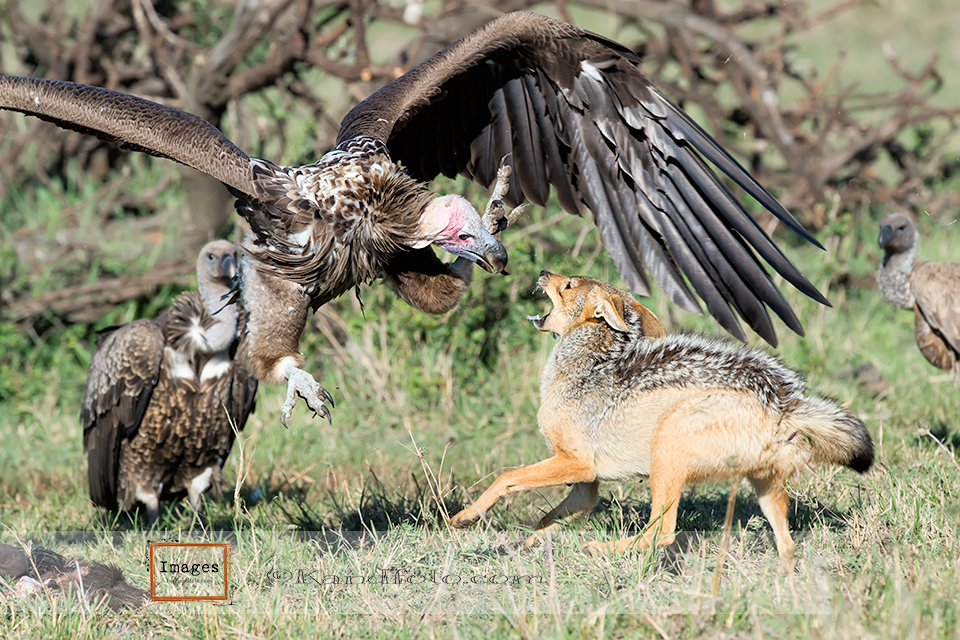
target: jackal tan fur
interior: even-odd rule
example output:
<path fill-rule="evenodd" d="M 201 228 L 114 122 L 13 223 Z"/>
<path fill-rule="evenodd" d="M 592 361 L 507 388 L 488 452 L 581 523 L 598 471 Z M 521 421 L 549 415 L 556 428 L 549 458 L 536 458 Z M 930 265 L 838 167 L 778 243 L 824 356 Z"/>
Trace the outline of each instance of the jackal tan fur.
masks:
<path fill-rule="evenodd" d="M 543 370 L 538 424 L 554 453 L 552 458 L 502 474 L 473 504 L 452 518 L 452 525 L 459 528 L 473 524 L 499 500 L 515 491 L 572 483 L 570 494 L 535 526 L 539 533 L 555 528 L 557 519 L 584 514 L 597 504 L 599 482 L 648 476 L 652 494 L 651 522 L 640 535 L 609 543 L 591 543 L 591 551 L 621 551 L 630 546 L 648 548 L 655 534 L 660 546 L 674 542 L 679 499 L 684 484 L 739 475 L 748 478 L 758 494 L 760 507 L 772 526 L 783 569 L 794 567 L 794 547 L 787 520 L 789 502 L 784 482 L 813 462 L 843 465 L 862 473 L 870 469 L 874 456 L 872 439 L 863 424 L 832 401 L 807 394 L 802 377 L 765 352 L 723 340 L 691 335 L 665 335 L 658 318 L 626 292 L 592 279 L 541 273 L 538 281 L 554 306 L 548 316 L 532 319 L 537 328 L 560 337 Z"/>

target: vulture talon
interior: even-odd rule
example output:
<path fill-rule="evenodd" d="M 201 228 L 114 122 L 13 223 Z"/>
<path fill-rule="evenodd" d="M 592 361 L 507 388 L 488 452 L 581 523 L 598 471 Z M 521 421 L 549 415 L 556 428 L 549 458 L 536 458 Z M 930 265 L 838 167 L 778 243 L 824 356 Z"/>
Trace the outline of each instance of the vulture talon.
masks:
<path fill-rule="evenodd" d="M 326 401 L 333 405 L 333 401 L 330 393 L 317 382 L 312 375 L 301 369 L 291 366 L 288 370 L 288 390 L 285 402 L 282 406 L 280 416 L 281 422 L 285 428 L 298 402 L 298 398 L 302 398 L 313 413 L 325 417 L 332 426 L 332 417 L 329 410 L 324 403 Z"/>
<path fill-rule="evenodd" d="M 322 392 L 324 395 L 325 401 L 330 404 L 331 408 L 335 408 L 335 404 L 332 395 L 325 389 L 321 388 Z"/>
<path fill-rule="evenodd" d="M 511 166 L 506 163 L 506 157 L 504 157 L 498 170 L 495 184 L 482 217 L 484 228 L 499 241 L 501 232 L 513 225 L 516 221 L 529 207 L 529 203 L 525 203 L 513 209 L 510 213 L 506 213 L 506 206 L 502 199 L 509 190 L 509 178 L 512 172 Z"/>
<path fill-rule="evenodd" d="M 332 425 L 332 417 L 330 412 L 325 405 L 320 407 L 321 410 L 319 415 L 326 418 L 331 427 Z"/>

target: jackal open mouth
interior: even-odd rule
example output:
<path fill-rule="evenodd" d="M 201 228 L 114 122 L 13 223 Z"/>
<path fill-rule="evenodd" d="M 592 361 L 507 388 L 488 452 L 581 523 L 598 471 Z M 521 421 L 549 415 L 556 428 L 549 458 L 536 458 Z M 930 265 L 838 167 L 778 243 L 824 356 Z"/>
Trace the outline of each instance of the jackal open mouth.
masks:
<path fill-rule="evenodd" d="M 550 313 L 545 314 L 544 316 L 536 315 L 530 315 L 526 316 L 526 319 L 531 321 L 536 329 L 543 331 L 543 325 Z"/>

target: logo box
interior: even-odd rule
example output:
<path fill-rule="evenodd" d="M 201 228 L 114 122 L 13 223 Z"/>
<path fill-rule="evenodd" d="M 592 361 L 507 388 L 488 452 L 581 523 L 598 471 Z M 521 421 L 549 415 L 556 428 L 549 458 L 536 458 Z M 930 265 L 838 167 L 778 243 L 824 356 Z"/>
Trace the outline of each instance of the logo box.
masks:
<path fill-rule="evenodd" d="M 149 553 L 150 596 L 153 601 L 180 602 L 197 601 L 229 601 L 229 579 L 230 545 L 226 543 L 199 543 L 149 542 Z M 165 585 L 163 580 L 158 580 L 158 573 L 181 573 L 186 576 L 203 575 L 205 579 L 211 576 L 210 566 L 215 569 L 211 572 L 222 577 L 222 590 L 212 586 L 207 593 L 196 595 L 170 594 L 168 589 L 162 589 Z M 163 557 L 192 557 L 203 552 L 208 562 L 195 562 L 180 564 L 168 561 Z M 158 594 L 158 587 L 164 592 Z M 219 583 L 218 577 L 213 582 Z"/>

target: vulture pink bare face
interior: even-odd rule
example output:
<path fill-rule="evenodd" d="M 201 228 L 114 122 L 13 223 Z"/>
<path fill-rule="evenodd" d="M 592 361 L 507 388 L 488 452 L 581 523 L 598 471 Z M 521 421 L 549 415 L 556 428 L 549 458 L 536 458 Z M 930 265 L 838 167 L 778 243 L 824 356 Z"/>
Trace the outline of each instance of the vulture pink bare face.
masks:
<path fill-rule="evenodd" d="M 507 252 L 500 242 L 484 228 L 480 214 L 476 210 L 465 198 L 454 194 L 436 198 L 425 207 L 421 216 L 420 229 L 423 240 L 414 246 L 436 245 L 452 254 L 476 262 L 487 271 L 495 273 L 503 270 L 507 263 Z"/>

